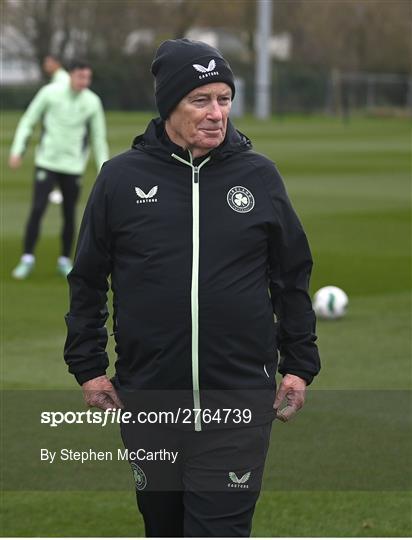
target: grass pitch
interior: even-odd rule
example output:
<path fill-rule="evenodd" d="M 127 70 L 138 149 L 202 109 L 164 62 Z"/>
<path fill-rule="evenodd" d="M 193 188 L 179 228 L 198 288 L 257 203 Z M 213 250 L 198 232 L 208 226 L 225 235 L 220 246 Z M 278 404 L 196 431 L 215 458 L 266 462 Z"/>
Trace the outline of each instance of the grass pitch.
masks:
<path fill-rule="evenodd" d="M 410 434 L 411 339 L 410 268 L 410 127 L 407 120 L 395 119 L 354 118 L 345 124 L 335 119 L 294 117 L 261 122 L 248 118 L 234 123 L 251 138 L 256 150 L 266 154 L 276 162 L 284 178 L 289 193 L 308 234 L 315 262 L 311 292 L 325 285 L 337 285 L 346 291 L 350 300 L 348 316 L 340 322 L 318 322 L 319 345 L 324 369 L 309 391 L 308 404 L 293 424 L 274 425 L 266 475 L 267 488 L 263 491 L 255 514 L 253 536 L 410 536 L 412 532 L 410 486 L 411 462 L 403 436 Z M 65 334 L 63 317 L 69 300 L 66 283 L 55 271 L 59 245 L 60 207 L 50 206 L 43 225 L 35 272 L 26 282 L 14 282 L 9 274 L 20 256 L 22 235 L 32 189 L 33 141 L 21 169 L 12 172 L 5 164 L 19 114 L 3 113 L 1 134 L 2 180 L 2 247 L 1 251 L 2 313 L 1 329 L 3 389 L 19 392 L 23 401 L 29 390 L 78 389 L 61 358 Z M 6 485 L 2 498 L 3 536 L 143 536 L 143 524 L 136 508 L 131 483 L 129 491 L 65 491 L 64 478 L 56 491 L 44 491 L 41 484 L 25 492 Z M 150 115 L 111 112 L 107 116 L 111 156 L 128 148 L 134 136 L 143 131 Z M 79 218 L 95 176 L 92 160 L 84 178 Z M 26 434 L 31 432 L 21 419 L 22 450 L 39 443 Z M 325 417 L 331 419 L 329 424 L 321 421 Z M 404 398 L 397 400 L 402 389 Z"/>

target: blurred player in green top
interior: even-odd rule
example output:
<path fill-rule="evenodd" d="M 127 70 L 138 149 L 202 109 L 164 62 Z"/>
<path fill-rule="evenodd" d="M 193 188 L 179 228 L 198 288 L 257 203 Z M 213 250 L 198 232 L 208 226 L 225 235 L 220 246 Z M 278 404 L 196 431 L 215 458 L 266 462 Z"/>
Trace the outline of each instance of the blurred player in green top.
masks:
<path fill-rule="evenodd" d="M 10 152 L 9 165 L 14 169 L 20 167 L 27 144 L 36 124 L 41 120 L 42 124 L 41 138 L 35 152 L 35 168 L 32 206 L 26 227 L 22 258 L 11 274 L 17 279 L 25 279 L 33 271 L 35 264 L 34 251 L 40 228 L 41 221 L 47 206 L 49 194 L 56 184 L 60 189 L 63 196 L 62 210 L 63 214 L 62 243 L 61 254 L 57 262 L 57 271 L 65 277 L 71 269 L 72 264 L 70 258 L 75 228 L 75 210 L 80 188 L 80 178 L 87 164 L 89 153 L 89 142 L 92 147 L 98 172 L 108 157 L 108 149 L 104 114 L 100 98 L 89 89 L 92 78 L 92 69 L 88 63 L 75 61 L 69 69 L 69 85 L 53 82 L 41 88 L 32 101 L 23 115 L 18 125 Z"/>
<path fill-rule="evenodd" d="M 56 83 L 69 84 L 70 78 L 68 73 L 62 66 L 62 64 L 59 58 L 53 55 L 48 55 L 44 58 L 42 66 L 43 70 L 50 78 L 50 83 Z"/>
<path fill-rule="evenodd" d="M 59 83 L 68 85 L 70 81 L 70 77 L 67 71 L 64 69 L 60 60 L 57 56 L 50 54 L 45 57 L 43 61 L 42 68 L 44 72 L 50 79 L 49 83 Z M 60 189 L 57 187 L 50 192 L 48 197 L 49 201 L 55 204 L 61 204 L 63 201 L 63 197 Z"/>

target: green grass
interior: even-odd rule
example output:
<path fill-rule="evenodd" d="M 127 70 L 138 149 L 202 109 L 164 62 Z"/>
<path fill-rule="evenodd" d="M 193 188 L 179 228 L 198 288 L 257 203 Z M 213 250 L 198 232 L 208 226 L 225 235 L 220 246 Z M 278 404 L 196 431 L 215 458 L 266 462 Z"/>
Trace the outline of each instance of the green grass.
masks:
<path fill-rule="evenodd" d="M 411 472 L 404 435 L 410 433 L 410 400 L 398 401 L 399 390 L 411 390 L 411 272 L 410 257 L 411 235 L 410 197 L 411 193 L 410 126 L 407 120 L 354 117 L 347 125 L 331 118 L 293 118 L 261 122 L 247 118 L 235 124 L 252 139 L 256 150 L 268 155 L 276 162 L 284 178 L 289 193 L 307 231 L 315 260 L 311 291 L 332 283 L 344 289 L 350 297 L 349 314 L 341 322 L 318 322 L 319 344 L 324 370 L 309 391 L 312 396 L 294 424 L 273 426 L 271 451 L 265 476 L 269 486 L 261 494 L 254 520 L 253 536 L 411 536 L 411 495 L 407 487 Z M 2 310 L 1 332 L 3 388 L 11 390 L 78 389 L 61 359 L 65 333 L 63 316 L 68 306 L 67 285 L 55 272 L 60 224 L 59 207 L 51 206 L 44 221 L 35 274 L 24 283 L 15 283 L 9 275 L 20 254 L 22 233 L 31 195 L 33 143 L 29 149 L 22 168 L 11 172 L 5 165 L 18 114 L 3 113 L 0 150 L 2 162 L 2 245 L 1 254 Z M 63 486 L 55 491 L 42 491 L 40 484 L 35 491 L 4 491 L 2 502 L 4 517 L 2 535 L 10 536 L 143 536 L 142 521 L 135 507 L 134 495 L 131 491 L 65 491 Z M 107 115 L 111 156 L 129 147 L 134 136 L 142 131 L 151 116 L 142 114 L 111 113 Z M 92 160 L 84 177 L 80 216 L 95 176 Z M 22 439 L 32 432 L 21 417 L 19 426 Z M 299 486 L 300 474 L 311 484 Z M 358 447 L 362 460 L 355 457 Z"/>
<path fill-rule="evenodd" d="M 282 537 L 293 536 L 306 537 L 310 536 L 355 537 L 399 537 L 407 535 L 410 528 L 410 500 L 405 493 L 378 493 L 340 492 L 269 493 L 263 492 L 256 508 L 253 531 L 253 536 L 258 537 L 278 536 Z M 137 519 L 137 511 L 132 491 L 126 492 L 48 492 L 22 492 L 8 494 L 4 510 L 4 529 L 9 536 L 76 537 L 92 536 L 107 537 L 130 536 L 139 537 L 144 536 L 144 530 L 141 520 Z"/>

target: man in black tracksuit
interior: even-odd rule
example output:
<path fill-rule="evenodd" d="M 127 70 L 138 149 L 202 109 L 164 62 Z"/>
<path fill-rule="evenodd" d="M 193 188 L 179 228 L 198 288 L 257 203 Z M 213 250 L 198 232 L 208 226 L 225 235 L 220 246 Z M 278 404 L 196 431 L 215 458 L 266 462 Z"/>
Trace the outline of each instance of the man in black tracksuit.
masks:
<path fill-rule="evenodd" d="M 161 118 L 152 121 L 130 150 L 105 163 L 88 201 L 80 233 L 74 267 L 69 276 L 71 299 L 65 355 L 69 370 L 83 387 L 87 404 L 103 408 L 124 407 L 140 420 L 121 426 L 135 481 L 138 505 L 144 519 L 147 536 L 249 536 L 254 508 L 258 498 L 273 418 L 288 420 L 303 404 L 305 389 L 319 370 L 314 317 L 308 291 L 312 260 L 304 231 L 290 203 L 275 164 L 253 151 L 250 140 L 232 127 L 228 117 L 235 89 L 232 69 L 217 50 L 203 43 L 184 39 L 166 41 L 159 47 L 151 69 L 156 81 L 156 100 Z M 115 377 L 110 381 L 105 374 L 109 363 L 107 355 L 106 306 L 109 275 L 113 292 L 113 315 L 117 357 Z M 284 375 L 276 396 L 275 371 Z M 172 413 L 165 422 L 162 412 Z M 278 409 L 285 398 L 287 406 Z"/>

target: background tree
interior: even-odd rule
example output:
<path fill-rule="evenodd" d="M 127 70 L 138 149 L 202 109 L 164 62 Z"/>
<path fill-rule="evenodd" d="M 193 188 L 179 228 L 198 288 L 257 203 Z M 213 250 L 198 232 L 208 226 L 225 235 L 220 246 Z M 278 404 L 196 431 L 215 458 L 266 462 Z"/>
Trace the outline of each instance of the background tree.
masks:
<path fill-rule="evenodd" d="M 237 74 L 246 80 L 248 96 L 253 93 L 256 0 L 0 0 L 2 14 L 1 25 L 3 57 L 35 61 L 39 67 L 45 55 L 52 52 L 65 60 L 80 56 L 90 60 L 95 68 L 95 88 L 101 93 L 106 105 L 123 108 L 153 108 L 153 88 L 149 70 L 154 51 L 162 40 L 184 36 L 188 30 L 195 28 L 213 29 L 234 36 L 239 42 L 239 51 L 231 49 L 229 54 L 224 50 Z M 273 0 L 273 33 L 289 32 L 292 39 L 292 56 L 289 62 L 276 62 L 274 72 L 284 77 L 291 72 L 294 86 L 308 88 L 307 103 L 313 102 L 315 94 L 321 95 L 322 81 L 334 70 L 357 72 L 361 71 L 410 73 L 412 3 L 408 0 Z M 288 85 L 284 90 L 284 95 L 292 95 Z"/>

